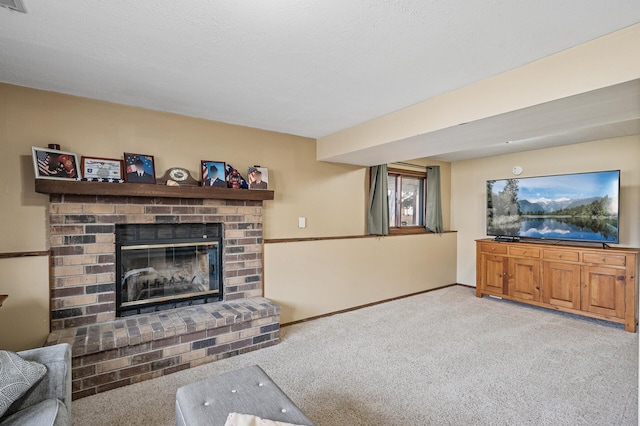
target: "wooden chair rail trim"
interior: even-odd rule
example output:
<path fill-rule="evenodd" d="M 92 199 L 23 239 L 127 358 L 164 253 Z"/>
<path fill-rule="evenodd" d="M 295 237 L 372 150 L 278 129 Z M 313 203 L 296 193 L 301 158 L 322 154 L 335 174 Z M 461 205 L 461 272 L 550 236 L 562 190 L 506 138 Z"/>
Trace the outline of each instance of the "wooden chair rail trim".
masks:
<path fill-rule="evenodd" d="M 0 259 L 13 258 L 29 257 L 40 256 L 47 256 L 51 253 L 48 251 L 30 251 L 26 252 L 18 252 L 0 253 Z"/>
<path fill-rule="evenodd" d="M 315 241 L 336 240 L 358 239 L 369 238 L 375 238 L 398 237 L 412 235 L 437 235 L 439 234 L 428 232 L 423 232 L 419 233 L 408 233 L 404 234 L 402 233 L 386 235 L 387 236 L 371 235 L 341 236 L 319 237 L 295 238 L 269 239 L 264 239 L 264 243 L 267 244 L 283 243 L 302 242 Z M 444 231 L 443 234 L 450 233 L 455 233 L 458 231 L 453 230 L 449 231 Z"/>

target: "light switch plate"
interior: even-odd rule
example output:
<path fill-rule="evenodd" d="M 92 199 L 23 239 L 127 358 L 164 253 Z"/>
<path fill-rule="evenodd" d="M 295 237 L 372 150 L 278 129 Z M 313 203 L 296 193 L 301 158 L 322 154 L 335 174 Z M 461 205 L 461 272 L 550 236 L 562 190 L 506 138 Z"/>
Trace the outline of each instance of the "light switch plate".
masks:
<path fill-rule="evenodd" d="M 302 228 L 306 228 L 306 218 L 304 217 L 299 217 L 298 220 L 298 227 L 302 229 Z"/>

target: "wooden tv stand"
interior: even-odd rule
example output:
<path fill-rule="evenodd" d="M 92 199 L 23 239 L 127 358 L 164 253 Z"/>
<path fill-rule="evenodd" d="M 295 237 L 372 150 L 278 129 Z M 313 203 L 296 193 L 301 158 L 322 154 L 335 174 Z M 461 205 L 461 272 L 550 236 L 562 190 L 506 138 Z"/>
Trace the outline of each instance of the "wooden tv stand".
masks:
<path fill-rule="evenodd" d="M 491 295 L 533 305 L 586 316 L 623 324 L 626 331 L 635 332 L 638 321 L 638 305 L 637 301 L 638 281 L 636 274 L 638 263 L 638 249 L 585 247 L 565 245 L 523 242 L 497 242 L 492 239 L 476 240 L 477 297 Z"/>

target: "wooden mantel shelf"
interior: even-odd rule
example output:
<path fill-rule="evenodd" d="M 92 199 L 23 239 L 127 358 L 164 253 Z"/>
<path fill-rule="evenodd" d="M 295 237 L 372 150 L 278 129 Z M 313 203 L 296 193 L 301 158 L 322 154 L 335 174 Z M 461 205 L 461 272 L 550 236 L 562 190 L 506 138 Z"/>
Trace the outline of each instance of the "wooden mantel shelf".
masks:
<path fill-rule="evenodd" d="M 75 195 L 90 195 L 113 196 L 168 198 L 214 199 L 235 200 L 248 200 L 261 201 L 274 199 L 274 190 L 250 190 L 210 187 L 186 187 L 131 183 L 120 184 L 112 183 L 56 180 L 35 179 L 35 191 L 44 194 Z"/>

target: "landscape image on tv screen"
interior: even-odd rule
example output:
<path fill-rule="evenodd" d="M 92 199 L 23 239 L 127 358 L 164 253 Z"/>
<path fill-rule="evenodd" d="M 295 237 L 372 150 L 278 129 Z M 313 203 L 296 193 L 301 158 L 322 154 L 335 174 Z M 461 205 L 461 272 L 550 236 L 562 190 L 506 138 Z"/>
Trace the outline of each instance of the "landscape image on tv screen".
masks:
<path fill-rule="evenodd" d="M 525 178 L 518 178 L 487 181 L 487 234 L 493 236 L 503 236 L 618 243 L 619 227 L 619 171 L 597 172 Z"/>

